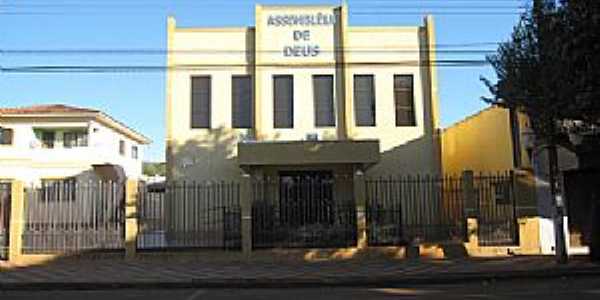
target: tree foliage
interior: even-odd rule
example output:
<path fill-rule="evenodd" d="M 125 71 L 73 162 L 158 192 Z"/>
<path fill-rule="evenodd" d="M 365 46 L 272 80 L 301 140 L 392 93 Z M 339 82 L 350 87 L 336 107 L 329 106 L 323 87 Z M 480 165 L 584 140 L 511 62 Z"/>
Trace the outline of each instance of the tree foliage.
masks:
<path fill-rule="evenodd" d="M 598 127 L 600 122 L 600 102 L 598 87 L 600 87 L 600 10 L 600 0 L 564 0 L 557 5 L 552 1 L 536 0 L 531 8 L 523 15 L 514 29 L 510 40 L 500 45 L 496 54 L 488 56 L 488 60 L 496 71 L 497 82 L 482 78 L 494 97 L 483 99 L 489 103 L 520 110 L 529 116 L 535 135 L 546 141 L 557 143 L 572 149 L 574 148 L 566 137 L 566 132 L 573 129 L 574 122 L 580 127 L 589 129 Z"/>

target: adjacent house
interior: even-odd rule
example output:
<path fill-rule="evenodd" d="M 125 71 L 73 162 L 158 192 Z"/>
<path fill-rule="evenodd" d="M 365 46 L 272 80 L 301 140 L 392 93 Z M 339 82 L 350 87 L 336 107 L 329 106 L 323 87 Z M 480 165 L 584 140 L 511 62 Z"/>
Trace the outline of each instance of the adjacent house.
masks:
<path fill-rule="evenodd" d="M 440 174 L 438 123 L 438 105 L 436 67 L 426 62 L 434 60 L 435 37 L 433 19 L 428 16 L 420 26 L 355 26 L 348 24 L 348 6 L 282 6 L 256 5 L 255 10 L 255 25 L 251 27 L 177 27 L 174 18 L 168 19 L 168 67 L 166 91 L 167 180 L 201 181 L 215 179 L 236 179 L 244 173 L 254 177 L 273 177 L 300 176 L 313 178 L 362 173 L 372 176 L 399 174 Z"/>
<path fill-rule="evenodd" d="M 555 247 L 555 237 L 554 218 L 556 210 L 550 193 L 548 151 L 536 142 L 534 134 L 527 116 L 516 111 L 495 106 L 491 106 L 445 129 L 442 135 L 442 168 L 445 173 L 459 173 L 467 169 L 476 172 L 492 173 L 512 170 L 517 174 L 518 182 L 516 193 L 518 202 L 516 206 L 517 214 L 528 226 L 527 236 L 520 237 L 525 242 L 531 244 L 529 248 L 537 248 L 540 254 L 553 254 Z M 566 200 L 566 212 L 565 231 L 567 238 L 567 244 L 570 253 L 586 253 L 591 224 L 590 219 L 591 203 L 589 198 L 597 188 L 591 183 L 599 177 L 596 169 L 580 169 L 580 162 L 574 153 L 563 147 L 558 147 L 558 167 L 562 174 L 562 185 Z"/>
<path fill-rule="evenodd" d="M 0 180 L 20 180 L 32 184 L 68 179 L 81 181 L 86 180 L 117 180 L 125 177 L 137 179 L 141 177 L 144 146 L 151 142 L 148 138 L 99 110 L 56 104 L 58 105 L 41 105 L 13 108 L 0 108 Z"/>

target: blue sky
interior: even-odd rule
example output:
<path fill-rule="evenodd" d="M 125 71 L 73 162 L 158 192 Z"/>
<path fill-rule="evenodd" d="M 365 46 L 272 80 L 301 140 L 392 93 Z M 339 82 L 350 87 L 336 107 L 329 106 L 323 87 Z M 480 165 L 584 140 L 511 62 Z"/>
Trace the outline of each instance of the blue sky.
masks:
<path fill-rule="evenodd" d="M 75 0 L 0 0 L 0 50 L 33 49 L 164 49 L 166 45 L 166 16 L 176 16 L 178 26 L 251 26 L 254 22 L 254 2 L 265 4 L 339 4 L 341 1 L 325 1 L 306 0 L 302 1 L 202 0 L 111 0 L 97 1 Z M 101 109 L 148 136 L 154 141 L 146 153 L 146 160 L 164 161 L 164 72 L 145 72 L 91 74 L 69 73 L 45 74 L 17 74 L 0 72 L 0 106 L 20 106 L 44 103 L 61 103 Z M 451 44 L 499 42 L 507 39 L 518 19 L 517 8 L 524 1 L 512 0 L 350 0 L 350 25 L 422 25 L 422 16 L 415 13 L 431 11 L 436 18 L 437 44 Z M 491 67 L 463 67 L 439 67 L 439 83 L 442 125 L 447 126 L 484 107 L 480 97 L 489 94 L 479 79 L 480 75 L 494 78 Z M 0 64 L 5 67 L 40 65 L 165 65 L 164 54 L 150 55 L 126 54 L 84 55 L 21 55 L 0 53 Z M 443 59 L 483 59 L 485 54 L 455 55 L 439 55 Z M 361 15 L 359 12 L 392 11 L 403 13 L 390 15 Z M 496 49 L 493 45 L 475 47 L 475 49 Z M 466 15 L 453 14 L 456 12 L 470 12 Z M 482 11 L 489 14 L 474 15 Z"/>

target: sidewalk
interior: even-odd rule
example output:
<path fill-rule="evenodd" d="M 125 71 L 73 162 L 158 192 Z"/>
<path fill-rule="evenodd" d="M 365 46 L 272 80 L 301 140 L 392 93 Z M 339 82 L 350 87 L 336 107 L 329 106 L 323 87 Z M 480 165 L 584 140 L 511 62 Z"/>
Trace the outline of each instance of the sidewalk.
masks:
<path fill-rule="evenodd" d="M 238 288 L 261 287 L 266 288 L 330 286 L 386 286 L 453 283 L 477 280 L 496 280 L 561 277 L 566 276 L 600 276 L 600 265 L 591 264 L 585 257 L 571 259 L 570 264 L 558 266 L 554 262 L 553 257 L 510 257 L 498 259 L 422 260 L 392 260 L 300 262 L 244 262 L 230 263 L 183 260 L 148 259 L 140 260 L 108 259 L 64 259 L 40 266 L 26 267 L 18 267 L 3 265 L 0 275 L 0 290 L 19 289 L 100 289 L 129 288 Z"/>

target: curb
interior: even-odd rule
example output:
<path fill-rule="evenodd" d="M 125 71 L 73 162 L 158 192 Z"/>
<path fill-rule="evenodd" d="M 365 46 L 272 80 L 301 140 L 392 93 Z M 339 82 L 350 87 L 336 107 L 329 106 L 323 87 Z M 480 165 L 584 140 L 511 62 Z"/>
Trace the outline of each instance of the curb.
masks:
<path fill-rule="evenodd" d="M 0 283 L 0 290 L 7 291 L 17 291 L 21 290 L 34 291 L 61 290 L 102 290 L 125 289 L 190 289 L 194 288 L 213 289 L 227 288 L 232 289 L 249 289 L 253 288 L 270 289 L 295 288 L 344 287 L 367 287 L 371 288 L 392 287 L 402 287 L 418 285 L 439 285 L 486 281 L 500 281 L 523 280 L 584 277 L 600 276 L 600 268 L 587 268 L 583 269 L 547 269 L 520 271 L 504 271 L 492 273 L 453 273 L 431 276 L 383 276 L 331 278 L 290 278 L 284 279 L 262 278 L 235 278 L 214 280 L 208 279 L 196 279 L 168 282 L 151 281 L 129 282 L 38 282 L 16 283 Z"/>

